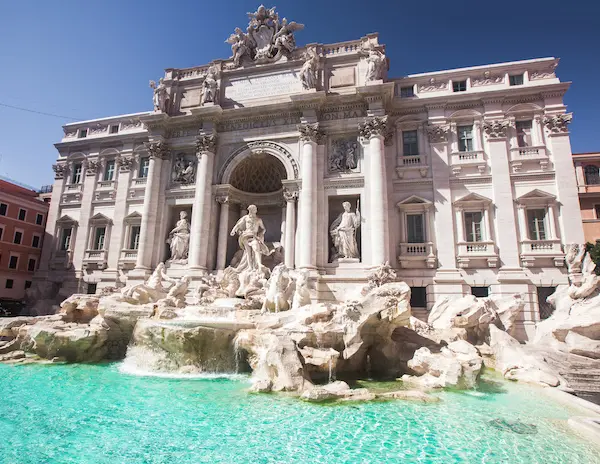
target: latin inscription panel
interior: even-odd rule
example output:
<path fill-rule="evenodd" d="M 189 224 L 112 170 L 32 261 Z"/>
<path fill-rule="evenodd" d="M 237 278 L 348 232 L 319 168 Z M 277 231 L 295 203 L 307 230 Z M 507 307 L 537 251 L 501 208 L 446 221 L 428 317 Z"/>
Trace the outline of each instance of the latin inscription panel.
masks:
<path fill-rule="evenodd" d="M 284 95 L 298 93 L 302 91 L 302 86 L 295 72 L 281 73 L 257 76 L 247 76 L 236 78 L 231 78 L 224 81 L 225 91 L 225 99 L 233 102 L 256 99 L 280 95 Z"/>

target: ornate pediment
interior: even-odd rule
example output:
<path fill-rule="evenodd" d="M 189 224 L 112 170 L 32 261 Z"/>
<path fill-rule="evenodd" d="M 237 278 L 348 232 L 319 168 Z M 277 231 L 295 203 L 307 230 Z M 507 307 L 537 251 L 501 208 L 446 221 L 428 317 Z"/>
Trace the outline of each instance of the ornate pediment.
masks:
<path fill-rule="evenodd" d="M 477 204 L 480 205 L 487 205 L 492 203 L 491 199 L 477 193 L 472 192 L 468 194 L 455 201 L 454 204 L 456 206 L 473 206 Z"/>
<path fill-rule="evenodd" d="M 257 64 L 276 62 L 283 56 L 289 56 L 296 47 L 294 32 L 303 29 L 305 25 L 290 21 L 285 18 L 281 20 L 274 7 L 270 8 L 260 5 L 256 11 L 248 13 L 249 23 L 245 33 L 239 26 L 235 31 L 225 42 L 231 44 L 233 64 L 235 68 L 248 64 L 256 63 Z"/>
<path fill-rule="evenodd" d="M 522 195 L 516 199 L 516 203 L 524 205 L 529 204 L 545 204 L 552 203 L 556 201 L 556 196 L 544 191 L 538 189 L 534 189 L 534 190 Z"/>

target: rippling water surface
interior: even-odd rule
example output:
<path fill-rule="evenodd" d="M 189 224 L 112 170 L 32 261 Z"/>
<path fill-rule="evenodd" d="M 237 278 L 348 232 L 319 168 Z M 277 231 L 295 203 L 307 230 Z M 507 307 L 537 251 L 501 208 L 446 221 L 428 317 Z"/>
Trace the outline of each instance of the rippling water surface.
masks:
<path fill-rule="evenodd" d="M 585 442 L 570 433 L 566 420 L 572 412 L 552 402 L 534 388 L 506 383 L 486 386 L 478 391 L 465 393 L 440 392 L 442 402 L 427 405 L 398 401 L 392 402 L 325 405 L 308 404 L 282 395 L 253 395 L 246 392 L 248 380 L 242 377 L 191 379 L 142 377 L 123 373 L 114 365 L 0 366 L 0 463 L 374 463 L 391 462 L 414 463 L 599 463 L 600 455 Z M 492 427 L 489 422 L 495 419 L 516 420 L 537 426 L 536 434 L 521 434 Z"/>

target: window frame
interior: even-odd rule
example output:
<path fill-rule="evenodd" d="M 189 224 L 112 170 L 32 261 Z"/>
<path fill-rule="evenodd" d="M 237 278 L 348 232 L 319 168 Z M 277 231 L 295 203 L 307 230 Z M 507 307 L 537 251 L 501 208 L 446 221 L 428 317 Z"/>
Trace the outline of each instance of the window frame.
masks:
<path fill-rule="evenodd" d="M 115 180 L 116 164 L 116 160 L 114 159 L 110 159 L 105 162 L 104 170 L 102 178 L 103 178 L 103 182 L 112 182 Z M 110 178 L 107 177 L 110 172 Z M 109 168 L 112 167 L 112 169 Z"/>
<path fill-rule="evenodd" d="M 37 249 L 41 248 L 41 235 L 39 234 L 32 234 L 31 247 Z M 38 240 L 37 247 L 34 243 L 34 242 L 37 237 Z"/>
<path fill-rule="evenodd" d="M 533 146 L 533 119 L 520 119 L 515 121 L 515 128 L 517 147 L 520 148 L 527 148 Z M 523 130 L 520 132 L 519 128 L 520 124 L 521 126 L 525 123 L 529 123 L 529 127 L 524 129 L 529 129 L 529 134 Z M 527 136 L 529 140 L 527 142 Z M 524 138 L 521 137 L 524 136 Z"/>
<path fill-rule="evenodd" d="M 477 208 L 468 208 L 463 210 L 462 215 L 464 236 L 463 239 L 466 243 L 481 243 L 487 241 L 485 225 L 485 210 Z M 475 231 L 468 231 L 467 222 L 467 214 L 480 214 L 479 229 L 480 240 L 474 240 L 469 240 L 469 233 L 474 233 L 474 238 L 476 239 L 477 235 Z M 476 224 L 474 221 L 472 225 Z"/>
<path fill-rule="evenodd" d="M 16 245 L 22 245 L 24 240 L 25 235 L 24 230 L 19 228 L 15 228 L 13 232 L 13 239 L 12 243 Z M 14 240 L 16 240 L 17 233 L 21 234 L 20 235 L 20 239 L 18 243 Z"/>
<path fill-rule="evenodd" d="M 406 243 L 415 244 L 422 244 L 427 243 L 427 239 L 426 224 L 425 216 L 426 212 L 407 211 L 405 215 L 406 237 Z M 411 240 L 411 234 L 409 216 L 420 217 L 421 223 L 421 240 Z M 419 237 L 415 235 L 415 238 L 419 238 Z"/>
<path fill-rule="evenodd" d="M 19 208 L 19 209 L 18 213 L 17 218 L 19 221 L 26 222 L 27 214 L 27 209 L 23 208 Z M 22 211 L 24 213 L 23 215 L 23 219 L 21 219 L 21 215 Z"/>
<path fill-rule="evenodd" d="M 37 259 L 34 257 L 30 257 L 28 258 L 27 271 L 30 272 L 35 272 L 37 267 Z M 33 261 L 33 269 L 31 269 L 31 264 Z"/>
<path fill-rule="evenodd" d="M 456 93 L 465 92 L 468 90 L 468 86 L 467 79 L 463 79 L 465 80 L 453 80 L 452 83 L 452 89 L 453 93 Z"/>
<path fill-rule="evenodd" d="M 470 152 L 474 151 L 474 124 L 458 125 L 456 126 L 458 146 L 457 147 L 459 152 L 463 153 Z M 468 138 L 461 138 L 461 130 L 461 129 L 470 128 L 469 134 L 471 136 Z M 464 143 L 464 150 L 461 149 L 461 143 Z M 470 147 L 468 146 L 470 142 Z"/>
<path fill-rule="evenodd" d="M 83 175 L 83 162 L 78 161 L 80 162 L 74 162 L 72 165 L 71 181 L 71 185 L 77 185 L 81 184 L 82 179 Z"/>
<path fill-rule="evenodd" d="M 402 138 L 402 152 L 403 156 L 418 156 L 420 148 L 419 145 L 419 137 L 418 130 L 414 129 L 401 130 Z M 414 135 L 414 141 L 406 141 L 406 134 Z M 412 148 L 414 145 L 415 153 L 411 152 L 407 153 L 407 146 Z"/>
<path fill-rule="evenodd" d="M 509 86 L 520 86 L 524 85 L 525 82 L 524 77 L 524 73 L 519 73 L 521 74 L 509 74 Z M 515 78 L 520 78 L 521 82 L 519 83 L 513 83 L 513 79 Z"/>
<path fill-rule="evenodd" d="M 120 130 L 119 124 L 111 124 L 109 130 L 109 134 L 116 134 L 119 132 L 119 128 Z M 112 130 L 115 129 L 116 127 L 116 130 Z"/>
<path fill-rule="evenodd" d="M 36 213 L 36 217 L 35 221 L 36 225 L 38 225 L 43 226 L 44 218 L 44 214 L 40 213 Z M 41 218 L 39 222 L 38 223 L 38 218 Z"/>
<path fill-rule="evenodd" d="M 5 227 L 5 225 L 4 224 L 0 224 L 0 242 L 2 242 L 4 237 Z"/>
<path fill-rule="evenodd" d="M 586 164 L 583 169 L 584 173 L 584 177 L 585 185 L 600 185 L 600 167 L 594 164 Z M 587 168 L 592 168 L 596 170 L 593 173 Z M 595 180 L 595 182 L 590 182 L 590 180 Z"/>
<path fill-rule="evenodd" d="M 14 287 L 14 279 L 6 279 L 5 284 L 5 289 L 13 289 Z M 10 281 L 10 286 L 9 284 Z"/>
<path fill-rule="evenodd" d="M 80 128 L 78 132 L 78 138 L 87 138 L 88 134 L 88 129 L 86 128 Z"/>
<path fill-rule="evenodd" d="M 527 208 L 525 212 L 527 232 L 528 239 L 532 241 L 545 241 L 549 239 L 548 207 L 536 207 L 532 206 Z M 542 221 L 543 229 L 541 230 L 543 233 L 543 238 L 539 238 L 540 234 L 539 224 L 539 220 L 536 218 L 534 218 L 534 222 L 535 234 L 537 235 L 537 239 L 532 237 L 532 225 L 530 221 L 530 213 L 533 213 L 535 211 L 543 211 L 543 216 Z"/>
<path fill-rule="evenodd" d="M 414 84 L 409 86 L 400 86 L 400 90 L 399 94 L 400 98 L 411 98 L 415 96 L 414 88 Z"/>
<path fill-rule="evenodd" d="M 8 214 L 8 210 L 9 206 L 7 203 L 4 203 L 0 202 L 0 216 L 4 216 L 5 218 Z M 6 207 L 5 208 L 4 213 L 2 213 L 2 206 Z"/>
<path fill-rule="evenodd" d="M 11 252 L 9 256 L 8 265 L 8 269 L 15 270 L 19 271 L 18 270 L 18 267 L 20 258 L 20 254 Z M 15 264 L 14 268 L 13 266 L 12 268 L 11 264 L 14 257 L 16 259 Z"/>
<path fill-rule="evenodd" d="M 148 156 L 143 156 L 145 157 L 140 157 L 138 165 L 138 179 L 147 179 L 149 174 L 150 157 Z"/>

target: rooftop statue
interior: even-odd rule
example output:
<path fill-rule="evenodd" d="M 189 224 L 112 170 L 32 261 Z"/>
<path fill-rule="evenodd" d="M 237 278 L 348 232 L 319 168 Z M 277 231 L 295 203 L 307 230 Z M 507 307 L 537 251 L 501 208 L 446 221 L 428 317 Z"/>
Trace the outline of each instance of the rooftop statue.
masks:
<path fill-rule="evenodd" d="M 158 86 L 155 81 L 151 80 L 149 86 L 154 90 L 153 97 L 154 112 L 160 112 L 167 113 L 168 89 L 164 83 L 164 79 L 160 77 Z"/>
<path fill-rule="evenodd" d="M 274 7 L 269 9 L 260 4 L 256 12 L 248 12 L 249 22 L 246 34 L 240 28 L 236 28 L 234 33 L 225 41 L 231 45 L 234 68 L 241 66 L 244 59 L 258 63 L 265 63 L 277 61 L 283 55 L 289 56 L 296 47 L 294 32 L 303 29 L 305 25 L 290 21 L 285 18 L 280 22 L 279 17 Z"/>

